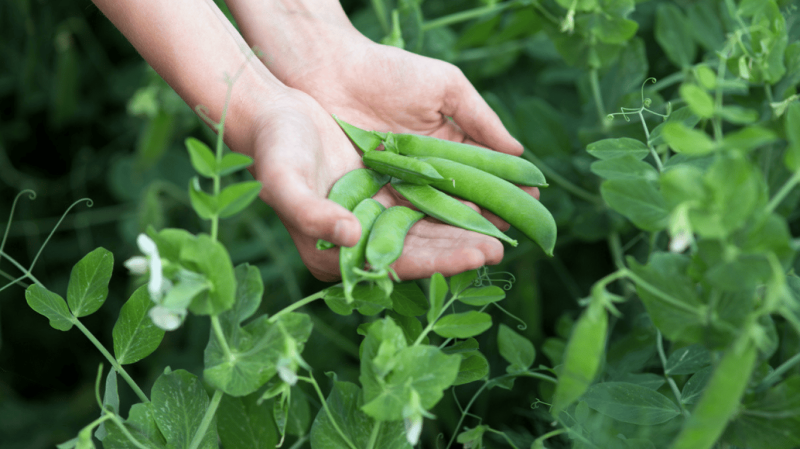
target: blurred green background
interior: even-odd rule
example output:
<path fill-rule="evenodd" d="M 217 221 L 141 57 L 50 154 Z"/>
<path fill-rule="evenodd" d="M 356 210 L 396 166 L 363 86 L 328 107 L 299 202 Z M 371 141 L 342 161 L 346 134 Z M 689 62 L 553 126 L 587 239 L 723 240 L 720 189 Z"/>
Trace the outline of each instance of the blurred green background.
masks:
<path fill-rule="evenodd" d="M 107 304 L 84 322 L 108 348 L 118 311 L 135 286 L 121 262 L 136 253 L 135 236 L 147 227 L 182 227 L 197 233 L 208 229 L 190 210 L 186 188 L 193 172 L 182 142 L 191 135 L 211 143 L 213 134 L 142 59 L 111 23 L 89 2 L 45 2 L 41 0 L 5 0 L 0 5 L 0 221 L 6 224 L 15 195 L 25 188 L 37 192 L 35 201 L 24 197 L 18 202 L 4 251 L 28 267 L 46 240 L 47 245 L 35 264 L 34 274 L 52 291 L 64 293 L 72 265 L 98 245 L 114 252 L 116 267 Z M 408 49 L 458 64 L 522 142 L 573 185 L 596 194 L 600 180 L 589 173 L 590 158 L 583 148 L 602 133 L 585 68 L 568 64 L 551 37 L 552 27 L 530 7 L 505 16 L 495 14 L 425 32 L 425 41 L 404 35 Z M 100 414 L 94 398 L 94 381 L 101 355 L 78 331 L 63 333 L 53 329 L 24 302 L 24 282 L 0 290 L 0 449 L 46 448 L 74 437 L 78 430 Z M 579 302 L 595 281 L 613 269 L 605 239 L 611 230 L 630 231 L 625 221 L 590 197 L 573 196 L 562 188 L 552 187 L 541 194 L 559 224 L 559 244 L 554 258 L 548 259 L 525 238 L 517 248 L 507 248 L 504 263 L 490 269 L 496 279 L 516 279 L 503 306 L 528 325 L 522 333 L 535 343 L 542 364 L 556 365 Z M 270 208 L 260 203 L 222 225 L 220 238 L 230 250 L 234 264 L 247 261 L 260 269 L 266 285 L 262 307 L 268 314 L 327 286 L 309 275 L 287 233 Z M 642 1 L 630 18 L 639 24 L 638 35 L 603 63 L 598 82 L 608 111 L 639 104 L 639 88 L 647 76 L 666 77 L 675 71 L 651 36 L 656 1 Z M 303 355 L 318 373 L 334 370 L 342 380 L 357 381 L 359 337 L 354 330 L 367 317 L 333 315 L 320 301 L 306 308 L 314 320 L 314 334 Z M 477 402 L 472 411 L 523 445 L 550 427 L 531 405 L 539 396 L 534 380 L 519 379 L 513 392 L 494 390 Z M 180 330 L 168 333 L 157 353 L 129 368 L 146 393 L 165 365 L 200 373 L 208 329 L 207 319 L 189 319 Z M 341 1 L 357 28 L 376 41 L 386 35 L 367 0 Z M 426 422 L 427 441 L 433 441 L 440 430 L 452 431 L 460 414 L 449 396 L 435 410 L 439 420 Z M 426 0 L 421 9 L 429 19 L 484 5 L 479 1 Z M 617 122 L 614 135 L 641 135 L 641 124 Z M 78 203 L 47 241 L 62 213 L 80 198 L 92 198 L 93 207 Z M 20 273 L 5 259 L 0 262 L 0 275 L 14 280 Z M 495 351 L 488 351 L 494 375 L 503 371 Z M 493 334 L 482 337 L 481 347 L 496 348 Z M 513 325 L 517 322 L 495 310 L 495 321 Z M 640 316 L 639 303 L 626 306 L 628 316 Z M 625 329 L 639 326 L 635 319 L 618 324 Z M 630 340 L 624 350 L 650 345 Z M 475 390 L 464 386 L 458 393 L 468 398 Z M 658 92 L 653 97 L 653 108 L 664 104 Z M 629 252 L 649 242 L 633 240 Z M 122 388 L 123 405 L 134 399 Z M 308 398 L 314 411 L 320 406 L 315 398 Z M 793 27 L 792 38 L 797 41 L 800 27 Z M 700 2 L 677 1 L 682 7 Z"/>

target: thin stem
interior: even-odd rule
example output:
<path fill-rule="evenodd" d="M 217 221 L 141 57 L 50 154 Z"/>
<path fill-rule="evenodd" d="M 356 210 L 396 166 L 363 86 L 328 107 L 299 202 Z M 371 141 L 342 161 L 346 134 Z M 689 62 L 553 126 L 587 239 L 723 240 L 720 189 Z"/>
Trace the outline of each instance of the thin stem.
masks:
<path fill-rule="evenodd" d="M 210 424 L 213 419 L 223 395 L 222 390 L 215 390 L 214 394 L 200 424 L 189 446 L 189 449 L 197 449 L 200 445 Z"/>
<path fill-rule="evenodd" d="M 488 428 L 487 431 L 488 432 L 494 433 L 502 436 L 513 449 L 519 449 L 519 447 L 514 444 L 514 443 L 507 434 L 498 430 L 490 428 Z"/>
<path fill-rule="evenodd" d="M 22 278 L 27 277 L 37 284 L 43 287 L 43 285 L 32 273 L 29 269 L 27 269 L 8 254 L 0 251 L 0 256 L 4 257 L 16 267 L 25 274 Z"/>
<path fill-rule="evenodd" d="M 498 12 L 517 5 L 517 0 L 512 0 L 490 6 L 481 7 L 459 12 L 438 18 L 424 23 L 421 27 L 422 31 L 424 32 L 477 18 L 486 15 Z"/>
<path fill-rule="evenodd" d="M 228 361 L 233 361 L 235 357 L 234 356 L 231 351 L 220 324 L 219 317 L 216 315 L 211 315 L 211 322 L 214 333 Z"/>
<path fill-rule="evenodd" d="M 656 163 L 658 171 L 663 173 L 663 165 L 661 160 L 658 154 L 655 149 L 650 142 L 650 134 L 643 115 L 643 109 L 638 111 L 639 116 L 645 133 L 646 138 L 647 146 Z"/>
<path fill-rule="evenodd" d="M 624 256 L 624 252 L 621 244 L 621 240 L 618 232 L 610 232 L 609 239 L 609 245 L 615 265 L 616 265 L 617 269 L 622 270 L 626 268 L 623 256 Z"/>
<path fill-rule="evenodd" d="M 289 449 L 298 449 L 302 448 L 306 441 L 308 441 L 310 437 L 308 435 L 304 435 L 298 439 Z"/>
<path fill-rule="evenodd" d="M 532 371 L 529 371 L 517 374 L 518 376 L 523 377 L 529 377 L 547 381 L 556 384 L 558 383 L 558 380 L 555 378 L 547 375 Z"/>
<path fill-rule="evenodd" d="M 461 428 L 463 421 L 467 414 L 469 410 L 474 403 L 478 397 L 488 385 L 493 381 L 487 379 L 476 392 L 470 400 L 467 405 L 464 409 L 460 418 L 455 428 L 456 429 L 450 439 L 445 449 L 449 449 L 452 445 L 457 437 L 458 431 Z"/>
<path fill-rule="evenodd" d="M 23 194 L 28 193 L 31 200 L 35 199 L 36 195 L 34 191 L 29 189 L 27 189 L 20 192 L 16 195 L 9 213 L 9 217 L 3 237 L 0 243 L 0 253 L 1 255 L 5 246 L 12 221 L 14 213 L 17 203 L 19 199 Z M 0 260 L 3 258 L 0 256 Z"/>
<path fill-rule="evenodd" d="M 657 92 L 661 90 L 665 89 L 673 85 L 683 81 L 685 78 L 685 72 L 676 72 L 672 74 L 663 78 L 655 83 L 650 89 Z"/>
<path fill-rule="evenodd" d="M 600 91 L 598 73 L 597 68 L 591 68 L 589 75 L 589 79 L 592 92 L 599 121 L 602 125 L 604 130 L 607 130 L 609 126 L 606 116 L 604 102 Z"/>
<path fill-rule="evenodd" d="M 787 181 L 770 201 L 766 207 L 766 213 L 768 214 L 772 213 L 777 206 L 782 202 L 789 193 L 800 181 L 800 169 L 793 174 L 791 178 Z"/>
<path fill-rule="evenodd" d="M 139 442 L 129 431 L 120 420 L 117 416 L 112 413 L 107 411 L 107 416 L 111 416 L 110 420 L 111 419 L 114 423 L 128 439 L 133 445 L 140 449 L 151 449 Z"/>
<path fill-rule="evenodd" d="M 43 251 L 45 247 L 52 237 L 58 227 L 65 218 L 72 208 L 82 202 L 86 202 L 88 207 L 92 207 L 93 201 L 89 198 L 83 198 L 76 201 L 69 206 L 50 233 L 41 246 L 39 250 L 30 265 L 27 271 L 32 271 L 38 259 Z M 34 281 L 40 284 L 41 285 L 38 281 Z"/>
<path fill-rule="evenodd" d="M 459 296 L 457 294 L 452 296 L 450 300 L 442 307 L 438 315 L 432 320 L 426 326 L 412 345 L 412 346 L 416 346 L 420 344 L 425 337 L 433 328 L 435 324 L 447 309 L 449 309 Z"/>
<path fill-rule="evenodd" d="M 681 400 L 681 394 L 674 380 L 666 373 L 667 367 L 667 359 L 663 345 L 663 340 L 661 332 L 657 329 L 657 351 L 662 364 L 662 368 L 664 369 L 664 376 L 668 383 L 685 417 L 689 418 L 689 412 L 685 409 Z"/>
<path fill-rule="evenodd" d="M 670 295 L 665 293 L 628 270 L 624 270 L 626 276 L 638 285 L 666 303 L 680 310 L 696 315 L 701 318 L 706 321 L 705 311 L 691 306 L 678 300 Z"/>
<path fill-rule="evenodd" d="M 106 358 L 115 370 L 129 385 L 144 404 L 150 402 L 148 398 L 142 390 L 117 361 L 108 351 L 82 323 L 77 318 L 73 317 L 71 321 L 95 346 Z"/>
<path fill-rule="evenodd" d="M 377 441 L 379 435 L 382 422 L 377 420 L 376 420 L 371 433 L 369 442 L 367 448 L 367 449 L 371 449 L 375 448 L 375 444 Z"/>
<path fill-rule="evenodd" d="M 540 159 L 534 155 L 532 151 L 524 151 L 523 156 L 538 167 L 542 172 L 546 176 L 565 190 L 580 198 L 594 204 L 601 205 L 605 204 L 601 197 L 589 192 L 578 186 L 559 174 Z"/>
<path fill-rule="evenodd" d="M 548 439 L 568 432 L 568 431 L 569 430 L 561 428 L 563 429 L 557 429 L 547 433 L 537 438 L 537 441 L 543 441 Z"/>
<path fill-rule="evenodd" d="M 800 364 L 800 351 L 796 354 L 777 368 L 763 379 L 759 387 L 759 391 L 767 388 L 778 382 L 782 375 L 791 369 L 796 365 Z"/>
<path fill-rule="evenodd" d="M 285 314 L 289 313 L 306 305 L 320 298 L 324 297 L 325 293 L 325 290 L 321 290 L 321 291 L 306 297 L 281 310 L 267 320 L 270 324 L 276 322 L 279 317 Z"/>
<path fill-rule="evenodd" d="M 327 401 L 315 379 L 314 378 L 312 373 L 309 373 L 309 377 L 298 376 L 298 379 L 312 384 L 319 397 L 320 397 L 321 403 L 331 423 L 336 431 L 346 444 L 352 449 L 357 449 L 349 439 L 343 432 L 336 421 L 335 416 L 328 406 Z"/>
<path fill-rule="evenodd" d="M 0 276 L 2 276 L 11 281 L 8 285 L 8 286 L 16 284 L 20 285 L 23 288 L 27 288 L 29 285 L 21 281 L 27 276 L 18 277 L 16 278 L 12 275 L 2 270 L 0 270 Z M 7 288 L 5 287 L 5 285 L 3 289 Z M 0 289 L 1 292 L 3 290 L 1 289 Z"/>

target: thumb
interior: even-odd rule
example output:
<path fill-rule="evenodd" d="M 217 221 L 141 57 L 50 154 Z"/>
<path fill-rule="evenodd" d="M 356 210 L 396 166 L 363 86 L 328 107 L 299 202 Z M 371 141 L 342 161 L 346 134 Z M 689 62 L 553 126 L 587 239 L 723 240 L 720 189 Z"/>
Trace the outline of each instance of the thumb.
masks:
<path fill-rule="evenodd" d="M 320 197 L 303 182 L 299 182 L 289 174 L 284 174 L 281 181 L 277 185 L 282 187 L 272 190 L 264 200 L 272 206 L 287 226 L 292 228 L 304 236 L 311 239 L 322 239 L 337 245 L 349 247 L 355 245 L 361 237 L 361 226 L 357 218 L 350 211 L 333 201 Z"/>

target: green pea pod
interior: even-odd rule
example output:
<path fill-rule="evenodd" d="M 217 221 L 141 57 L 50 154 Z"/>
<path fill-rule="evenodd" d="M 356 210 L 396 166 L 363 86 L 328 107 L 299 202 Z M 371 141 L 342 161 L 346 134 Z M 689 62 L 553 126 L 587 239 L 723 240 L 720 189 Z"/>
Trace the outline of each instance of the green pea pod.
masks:
<path fill-rule="evenodd" d="M 739 405 L 755 366 L 757 355 L 757 349 L 749 335 L 744 334 L 725 353 L 713 373 L 699 402 L 685 423 L 671 449 L 707 449 L 712 447 L 724 431 L 729 421 L 739 409 Z"/>
<path fill-rule="evenodd" d="M 328 196 L 329 199 L 351 211 L 363 200 L 371 197 L 377 193 L 379 189 L 389 181 L 390 177 L 367 169 L 356 169 L 346 174 L 334 184 Z M 336 245 L 321 239 L 317 241 L 316 246 L 318 250 L 326 250 L 334 247 Z"/>
<path fill-rule="evenodd" d="M 429 184 L 435 181 L 443 181 L 446 179 L 440 175 L 438 171 L 429 164 L 418 159 L 400 155 L 387 151 L 372 151 L 363 155 L 362 160 L 365 165 L 380 173 L 388 175 L 399 179 L 417 184 Z"/>
<path fill-rule="evenodd" d="M 395 206 L 387 209 L 377 218 L 370 233 L 366 248 L 366 259 L 373 272 L 386 273 L 390 265 L 398 259 L 402 253 L 405 238 L 411 227 L 418 221 L 424 217 L 424 213 L 402 206 Z"/>
<path fill-rule="evenodd" d="M 354 269 L 363 269 L 365 262 L 365 252 L 369 235 L 373 225 L 378 217 L 385 208 L 378 202 L 370 198 L 362 200 L 354 209 L 353 213 L 360 222 L 362 230 L 361 236 L 357 244 L 352 247 L 342 247 L 340 251 L 340 267 L 342 278 L 342 283 L 346 299 L 348 303 L 352 303 L 354 299 L 352 295 L 353 289 L 361 278 L 359 274 L 354 271 Z"/>
<path fill-rule="evenodd" d="M 443 176 L 454 181 L 435 182 L 431 185 L 443 191 L 473 202 L 491 211 L 518 229 L 542 248 L 547 255 L 552 256 L 557 234 L 556 224 L 551 214 L 540 202 L 518 187 L 498 177 L 479 169 L 446 159 L 430 157 L 421 159 L 431 164 Z"/>
<path fill-rule="evenodd" d="M 392 186 L 417 208 L 427 214 L 445 223 L 471 231 L 476 232 L 500 239 L 516 247 L 518 242 L 504 234 L 488 220 L 475 210 L 454 198 L 427 185 L 417 185 L 405 182 L 392 181 Z"/>
<path fill-rule="evenodd" d="M 476 146 L 432 137 L 410 134 L 387 134 L 384 143 L 386 147 L 405 155 L 419 157 L 436 157 L 450 160 L 474 167 L 515 184 L 527 186 L 544 187 L 548 185 L 542 172 L 533 164 L 522 158 Z"/>
<path fill-rule="evenodd" d="M 563 364 L 554 394 L 551 414 L 558 419 L 558 414 L 584 394 L 595 378 L 600 367 L 604 349 L 608 324 L 608 316 L 601 302 L 592 302 L 582 314 L 575 325 L 565 350 Z"/>
<path fill-rule="evenodd" d="M 356 145 L 365 154 L 377 148 L 381 145 L 382 140 L 380 136 L 371 131 L 367 131 L 354 126 L 340 119 L 335 114 L 333 117 L 344 131 L 346 134 Z"/>

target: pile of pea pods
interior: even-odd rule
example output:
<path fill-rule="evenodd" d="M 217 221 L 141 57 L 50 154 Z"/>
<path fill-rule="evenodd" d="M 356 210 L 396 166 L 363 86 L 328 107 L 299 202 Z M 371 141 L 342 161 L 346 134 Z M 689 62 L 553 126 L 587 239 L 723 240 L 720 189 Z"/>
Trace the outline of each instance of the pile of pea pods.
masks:
<path fill-rule="evenodd" d="M 355 285 L 363 280 L 375 281 L 387 294 L 391 293 L 392 286 L 390 265 L 400 257 L 406 236 L 412 226 L 427 215 L 454 226 L 491 236 L 517 247 L 517 241 L 508 237 L 483 216 L 451 195 L 470 201 L 502 218 L 540 246 L 551 257 L 556 239 L 556 224 L 550 212 L 536 199 L 517 186 L 547 187 L 545 177 L 536 166 L 521 158 L 471 145 L 419 135 L 385 133 L 363 130 L 334 117 L 347 135 L 363 153 L 362 160 L 367 169 L 357 169 L 346 174 L 334 184 L 327 198 L 354 212 L 362 227 L 362 236 L 356 246 L 340 248 L 340 265 L 344 292 L 348 303 L 353 301 L 352 293 Z M 402 206 L 386 208 L 371 197 L 390 181 L 395 190 L 405 197 L 418 211 Z M 319 240 L 316 247 L 321 251 L 335 247 L 330 242 Z M 384 151 L 377 150 L 383 144 Z"/>

